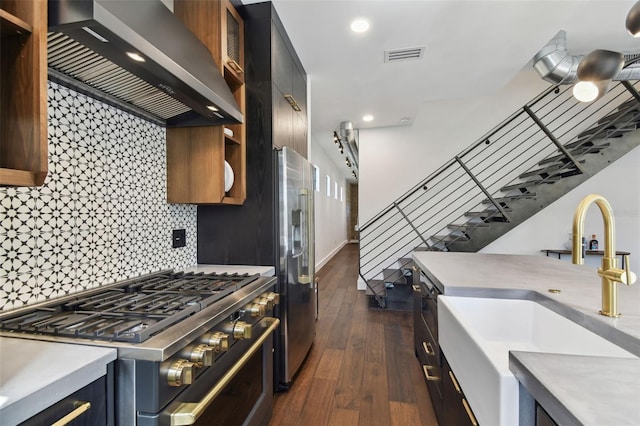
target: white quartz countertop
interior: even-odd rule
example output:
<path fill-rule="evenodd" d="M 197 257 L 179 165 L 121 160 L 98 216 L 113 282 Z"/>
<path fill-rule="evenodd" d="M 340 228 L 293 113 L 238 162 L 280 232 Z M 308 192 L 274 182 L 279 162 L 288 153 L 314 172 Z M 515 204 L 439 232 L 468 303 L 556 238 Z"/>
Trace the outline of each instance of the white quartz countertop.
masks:
<path fill-rule="evenodd" d="M 598 314 L 601 307 L 601 280 L 595 268 L 584 265 L 576 265 L 550 257 L 533 255 L 512 255 L 450 252 L 414 252 L 413 257 L 416 263 L 427 276 L 445 295 L 505 298 L 517 298 L 534 300 L 581 325 L 634 354 L 640 357 L 640 287 L 639 283 L 629 286 L 618 284 L 619 310 L 623 315 L 615 319 Z M 560 290 L 560 293 L 550 293 L 549 289 Z"/>
<path fill-rule="evenodd" d="M 0 337 L 0 424 L 7 426 L 20 423 L 67 396 L 106 374 L 108 363 L 115 360 L 117 353 L 115 349 L 12 338 Z"/>
<path fill-rule="evenodd" d="M 528 391 L 547 411 L 552 412 L 555 422 L 564 425 L 597 425 L 634 426 L 640 424 L 640 359 L 608 358 L 585 356 L 576 361 L 576 356 L 569 355 L 512 351 L 510 355 L 510 369 Z"/>
<path fill-rule="evenodd" d="M 204 273 L 227 273 L 231 274 L 235 273 L 240 274 L 258 274 L 269 277 L 275 275 L 275 268 L 272 266 L 246 265 L 229 265 L 207 264 L 198 264 L 184 270 L 185 272 Z"/>
<path fill-rule="evenodd" d="M 445 295 L 474 297 L 513 298 L 533 300 L 568 318 L 634 354 L 640 357 L 640 284 L 629 286 L 618 284 L 619 310 L 623 316 L 616 318 L 605 317 L 597 313 L 601 307 L 601 280 L 594 267 L 573 264 L 546 256 L 440 252 L 413 252 L 413 259 L 427 277 Z M 639 424 L 640 359 L 624 359 L 511 351 L 510 356 L 510 368 L 517 378 L 551 415 L 570 424 L 606 424 L 614 425 Z M 549 289 L 560 290 L 552 294 Z"/>

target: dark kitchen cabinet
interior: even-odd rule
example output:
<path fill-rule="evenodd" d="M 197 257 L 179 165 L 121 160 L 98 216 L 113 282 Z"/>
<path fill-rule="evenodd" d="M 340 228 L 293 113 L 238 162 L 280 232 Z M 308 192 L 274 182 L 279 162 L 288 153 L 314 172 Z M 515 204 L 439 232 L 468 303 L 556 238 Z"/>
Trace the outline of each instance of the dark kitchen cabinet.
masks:
<path fill-rule="evenodd" d="M 276 257 L 278 241 L 277 227 L 277 171 L 274 160 L 274 149 L 286 146 L 306 156 L 307 122 L 306 118 L 306 77 L 302 66 L 271 3 L 265 2 L 242 6 L 237 9 L 244 23 L 246 106 L 246 174 L 247 196 L 243 206 L 211 206 L 199 205 L 198 210 L 198 262 L 220 264 L 253 264 L 278 265 Z M 298 89 L 304 96 L 298 95 L 297 103 L 304 102 L 300 112 L 295 111 L 284 95 L 294 93 L 294 69 L 298 72 L 297 83 Z M 290 93 L 282 92 L 291 89 Z"/>
<path fill-rule="evenodd" d="M 440 420 L 441 426 L 478 426 L 478 423 L 452 369 L 444 356 L 442 357 L 443 363 L 442 369 L 443 373 L 443 404 L 442 417 Z"/>
<path fill-rule="evenodd" d="M 413 271 L 413 298 L 414 320 L 414 349 L 422 368 L 424 377 L 437 418 L 441 421 L 443 414 L 443 390 L 442 357 L 438 343 L 437 304 L 437 298 L 440 293 L 435 285 L 429 281 L 427 277 L 421 274 L 418 268 L 414 266 Z"/>
<path fill-rule="evenodd" d="M 558 425 L 540 405 L 536 401 L 536 417 L 535 426 L 556 426 Z"/>
<path fill-rule="evenodd" d="M 47 62 L 46 51 L 47 29 L 47 0 L 0 0 L 0 91 L 2 95 L 0 101 L 0 186 L 40 186 L 44 184 L 48 169 L 47 120 Z"/>
<path fill-rule="evenodd" d="M 113 376 L 113 368 L 110 364 L 108 368 L 108 374 L 96 380 L 61 400 L 20 424 L 20 426 L 36 426 L 58 424 L 67 424 L 77 426 L 97 426 L 114 425 Z"/>

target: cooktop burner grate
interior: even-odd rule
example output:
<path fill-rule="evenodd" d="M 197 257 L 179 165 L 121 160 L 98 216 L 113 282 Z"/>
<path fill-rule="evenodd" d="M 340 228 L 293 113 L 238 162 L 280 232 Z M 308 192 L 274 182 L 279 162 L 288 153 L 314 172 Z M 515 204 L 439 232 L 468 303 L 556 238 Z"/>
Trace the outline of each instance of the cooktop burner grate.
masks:
<path fill-rule="evenodd" d="M 211 274 L 175 273 L 171 272 L 156 274 L 127 281 L 99 292 L 92 291 L 87 294 L 80 293 L 57 303 L 54 301 L 48 305 L 7 317 L 0 322 L 0 330 L 37 334 L 44 334 L 71 337 L 140 343 L 159 332 L 236 291 L 259 278 L 259 275 L 237 274 Z"/>

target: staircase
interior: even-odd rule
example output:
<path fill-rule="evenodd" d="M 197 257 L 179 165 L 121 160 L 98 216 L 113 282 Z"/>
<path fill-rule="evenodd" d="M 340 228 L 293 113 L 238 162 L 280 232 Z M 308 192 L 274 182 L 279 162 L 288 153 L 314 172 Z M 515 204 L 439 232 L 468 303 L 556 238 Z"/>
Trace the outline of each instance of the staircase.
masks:
<path fill-rule="evenodd" d="M 391 204 L 360 228 L 360 276 L 366 283 L 371 307 L 411 310 L 411 252 L 416 250 L 476 252 L 517 226 L 573 189 L 640 144 L 640 96 L 637 91 L 640 82 L 624 82 L 616 84 L 605 96 L 595 102 L 587 104 L 576 101 L 571 94 L 571 87 L 558 86 L 549 88 Z"/>

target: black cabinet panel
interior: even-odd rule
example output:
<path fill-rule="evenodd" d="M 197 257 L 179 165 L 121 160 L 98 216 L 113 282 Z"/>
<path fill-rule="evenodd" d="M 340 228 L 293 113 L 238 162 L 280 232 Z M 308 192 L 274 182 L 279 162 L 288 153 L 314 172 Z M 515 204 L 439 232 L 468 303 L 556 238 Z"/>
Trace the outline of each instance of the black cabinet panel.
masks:
<path fill-rule="evenodd" d="M 73 412 L 78 413 L 89 404 L 88 408 L 83 412 L 70 424 L 76 426 L 94 426 L 109 425 L 113 424 L 113 406 L 109 406 L 113 400 L 109 395 L 113 390 L 108 384 L 107 376 L 103 376 L 83 388 L 64 398 L 52 406 L 44 410 L 21 424 L 21 426 L 35 426 L 48 425 L 52 424 Z"/>
<path fill-rule="evenodd" d="M 548 414 L 537 402 L 536 404 L 536 421 L 535 425 L 538 426 L 556 426 L 558 425 Z"/>
<path fill-rule="evenodd" d="M 442 368 L 443 376 L 442 380 L 443 398 L 443 415 L 440 420 L 441 426 L 478 426 L 477 421 L 454 374 L 445 357 L 442 357 L 443 363 Z"/>
<path fill-rule="evenodd" d="M 297 103 L 301 109 L 300 113 L 306 118 L 307 111 L 307 94 L 306 89 L 307 81 L 305 72 L 298 66 L 293 64 L 292 77 L 292 93 Z"/>
<path fill-rule="evenodd" d="M 272 68 L 273 82 L 283 94 L 288 95 L 293 94 L 293 79 L 294 61 L 280 29 L 275 26 L 271 29 L 272 45 Z"/>
<path fill-rule="evenodd" d="M 273 92 L 273 145 L 278 148 L 287 147 L 293 148 L 294 132 L 293 126 L 294 112 L 289 102 L 285 99 L 284 94 L 279 91 L 278 87 L 274 83 Z"/>

